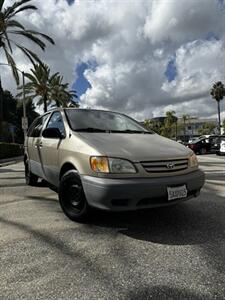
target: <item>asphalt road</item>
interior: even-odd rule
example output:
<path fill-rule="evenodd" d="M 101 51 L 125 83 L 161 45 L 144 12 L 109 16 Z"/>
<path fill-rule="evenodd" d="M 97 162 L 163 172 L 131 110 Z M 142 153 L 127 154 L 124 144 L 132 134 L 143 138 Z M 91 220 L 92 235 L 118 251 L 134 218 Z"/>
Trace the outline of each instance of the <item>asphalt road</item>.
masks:
<path fill-rule="evenodd" d="M 56 299 L 129 299 L 133 300 L 158 299 L 225 299 L 225 157 L 221 158 L 213 155 L 199 156 L 201 168 L 206 171 L 207 180 L 200 197 L 169 208 L 163 208 L 133 213 L 113 214 L 97 212 L 89 224 L 75 224 L 65 217 L 59 206 L 56 193 L 41 183 L 36 187 L 29 187 L 25 185 L 22 163 L 0 168 L 0 299 L 43 299 L 47 300 Z"/>

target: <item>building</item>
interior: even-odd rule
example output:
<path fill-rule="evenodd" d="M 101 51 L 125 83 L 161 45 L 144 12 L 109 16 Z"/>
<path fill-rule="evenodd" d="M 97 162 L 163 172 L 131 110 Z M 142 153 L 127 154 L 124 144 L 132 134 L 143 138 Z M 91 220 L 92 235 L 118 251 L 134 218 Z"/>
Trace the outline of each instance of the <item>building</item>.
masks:
<path fill-rule="evenodd" d="M 219 134 L 218 127 L 218 120 L 216 119 L 202 118 L 192 117 L 188 118 L 184 123 L 184 121 L 182 117 L 176 118 L 175 116 L 174 121 L 175 125 L 176 124 L 174 133 L 174 137 L 178 140 L 182 140 L 187 142 L 190 138 L 200 136 L 199 130 L 206 124 L 212 124 L 215 128 L 210 132 L 207 134 Z M 157 122 L 163 126 L 164 123 L 166 119 L 166 117 L 155 117 L 155 118 L 150 119 Z M 145 122 L 141 122 L 142 125 Z"/>
<path fill-rule="evenodd" d="M 180 127 L 179 133 L 178 133 L 181 137 L 185 135 L 189 138 L 190 137 L 199 136 L 199 130 L 205 126 L 203 125 L 208 123 L 214 125 L 215 127 L 211 133 L 212 134 L 219 134 L 218 127 L 218 121 L 217 119 L 199 118 L 192 118 L 192 117 L 185 121 L 185 129 L 184 126 L 184 122 L 182 118 L 178 118 L 178 127 Z"/>

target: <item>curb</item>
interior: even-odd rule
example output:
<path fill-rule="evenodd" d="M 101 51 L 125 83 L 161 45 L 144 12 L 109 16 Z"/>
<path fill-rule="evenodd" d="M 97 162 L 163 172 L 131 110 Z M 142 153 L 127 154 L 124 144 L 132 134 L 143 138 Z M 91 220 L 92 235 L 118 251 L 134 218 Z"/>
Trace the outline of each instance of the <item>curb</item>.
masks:
<path fill-rule="evenodd" d="M 4 159 L 0 160 L 0 167 L 2 167 L 10 165 L 21 162 L 22 160 L 23 162 L 23 156 L 18 156 L 20 157 L 14 157 L 6 159 Z"/>

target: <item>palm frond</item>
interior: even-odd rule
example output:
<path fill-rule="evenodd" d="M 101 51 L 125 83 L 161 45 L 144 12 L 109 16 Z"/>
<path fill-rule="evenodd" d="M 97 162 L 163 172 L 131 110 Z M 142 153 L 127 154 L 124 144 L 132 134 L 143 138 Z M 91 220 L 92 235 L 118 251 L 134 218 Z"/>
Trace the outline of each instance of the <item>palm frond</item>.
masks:
<path fill-rule="evenodd" d="M 25 0 L 23 1 L 18 1 L 16 2 L 10 6 L 5 8 L 4 13 L 5 17 L 6 17 L 15 11 L 16 8 L 26 3 L 32 1 L 30 0 Z"/>
<path fill-rule="evenodd" d="M 14 20 L 8 20 L 6 24 L 8 28 L 9 27 L 17 27 L 21 29 L 25 29 L 23 25 L 19 22 Z"/>
<path fill-rule="evenodd" d="M 25 77 L 26 77 L 32 82 L 30 83 L 32 86 L 32 83 L 36 83 L 37 85 L 38 82 L 36 78 L 34 78 L 36 77 L 29 73 L 24 73 Z"/>
<path fill-rule="evenodd" d="M 0 11 L 1 11 L 5 0 L 0 0 Z"/>
<path fill-rule="evenodd" d="M 47 35 L 42 33 L 36 32 L 38 31 L 31 30 L 27 30 L 25 31 L 33 35 L 39 35 L 46 39 L 48 41 L 52 44 L 54 45 L 55 43 L 53 39 Z"/>
<path fill-rule="evenodd" d="M 43 64 L 42 62 L 36 54 L 30 50 L 20 45 L 16 44 L 16 45 L 29 59 L 34 66 L 36 60 L 39 64 Z"/>
<path fill-rule="evenodd" d="M 26 37 L 30 40 L 34 42 L 36 44 L 43 50 L 45 50 L 46 45 L 45 44 L 44 42 L 43 42 L 38 38 L 34 36 L 27 31 L 25 30 L 21 31 L 17 30 L 12 30 L 14 31 L 9 31 L 9 33 L 14 34 L 21 35 Z"/>
<path fill-rule="evenodd" d="M 8 37 L 8 35 L 6 31 L 3 33 L 2 39 L 5 39 L 7 43 L 9 49 L 11 53 L 13 52 L 12 49 L 11 45 L 10 40 Z"/>
<path fill-rule="evenodd" d="M 38 9 L 33 5 L 29 5 L 21 6 L 23 5 L 31 1 L 32 0 L 23 0 L 15 2 L 12 6 L 7 7 L 4 11 L 4 14 L 5 18 L 10 18 L 12 17 L 19 12 L 25 9 Z"/>
<path fill-rule="evenodd" d="M 18 86 L 19 82 L 19 77 L 18 72 L 16 66 L 16 64 L 13 58 L 10 54 L 5 47 L 4 45 L 3 47 L 6 57 L 7 61 L 10 66 L 12 70 L 13 75 Z"/>
<path fill-rule="evenodd" d="M 19 12 L 30 9 L 31 10 L 37 10 L 37 7 L 33 5 L 28 5 L 24 6 L 14 12 L 11 16 L 12 17 L 19 13 Z"/>

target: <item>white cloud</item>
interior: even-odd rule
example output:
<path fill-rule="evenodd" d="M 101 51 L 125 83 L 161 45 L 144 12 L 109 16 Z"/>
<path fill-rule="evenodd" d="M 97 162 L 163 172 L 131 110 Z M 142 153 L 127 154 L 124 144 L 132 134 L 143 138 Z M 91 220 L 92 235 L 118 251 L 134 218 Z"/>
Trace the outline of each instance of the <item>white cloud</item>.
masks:
<path fill-rule="evenodd" d="M 149 14 L 146 19 L 144 30 L 145 35 L 154 43 L 169 40 L 174 43 L 178 42 L 181 43 L 192 40 L 205 38 L 209 32 L 213 32 L 219 35 L 224 31 L 224 21 L 223 12 L 217 0 L 165 0 L 154 0 L 150 2 L 149 9 Z"/>
<path fill-rule="evenodd" d="M 75 70 L 78 63 L 92 61 L 97 62 L 97 67 L 86 70 L 85 75 L 91 86 L 81 98 L 81 102 L 83 106 L 97 107 L 125 112 L 139 119 L 159 115 L 172 108 L 180 114 L 187 113 L 202 116 L 209 116 L 215 114 L 215 104 L 209 97 L 209 90 L 213 82 L 217 80 L 225 81 L 224 73 L 225 67 L 225 13 L 221 8 L 216 0 L 152 0 L 147 1 L 143 0 L 122 1 L 114 0 L 80 0 L 69 6 L 65 0 L 45 0 L 44 5 L 38 0 L 33 2 L 39 7 L 38 11 L 21 14 L 21 18 L 27 27 L 33 27 L 52 36 L 55 40 L 57 46 L 49 46 L 44 55 L 39 52 L 52 69 L 53 72 L 60 71 L 71 85 L 76 78 Z M 165 73 L 168 63 L 172 57 L 175 57 L 177 76 L 172 82 L 168 82 Z M 4 87 L 13 88 L 10 72 L 5 72 L 3 77 Z M 19 67 L 28 68 L 25 59 L 17 52 L 16 57 Z M 219 40 L 205 40 L 209 33 L 216 36 Z M 224 103 L 221 109 L 225 111 Z"/>

